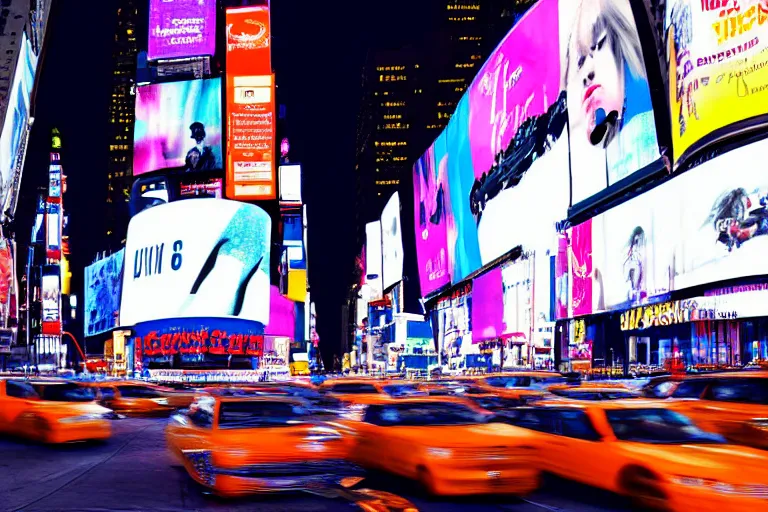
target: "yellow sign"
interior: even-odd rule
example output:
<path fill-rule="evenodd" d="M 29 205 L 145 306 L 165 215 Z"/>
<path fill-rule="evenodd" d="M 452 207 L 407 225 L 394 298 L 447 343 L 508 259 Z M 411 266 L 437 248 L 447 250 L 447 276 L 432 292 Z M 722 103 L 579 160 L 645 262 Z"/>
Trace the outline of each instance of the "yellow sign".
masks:
<path fill-rule="evenodd" d="M 761 0 L 726 0 L 718 2 L 668 2 L 667 8 L 671 21 L 667 34 L 667 44 L 669 59 L 669 88 L 674 156 L 675 165 L 696 144 L 709 136 L 720 137 L 718 131 L 735 123 L 768 113 L 768 9 Z"/>
<path fill-rule="evenodd" d="M 642 330 L 650 327 L 672 325 L 697 320 L 695 302 L 687 301 L 674 301 L 635 308 L 621 314 L 620 321 L 621 330 L 625 331 L 630 330 Z"/>

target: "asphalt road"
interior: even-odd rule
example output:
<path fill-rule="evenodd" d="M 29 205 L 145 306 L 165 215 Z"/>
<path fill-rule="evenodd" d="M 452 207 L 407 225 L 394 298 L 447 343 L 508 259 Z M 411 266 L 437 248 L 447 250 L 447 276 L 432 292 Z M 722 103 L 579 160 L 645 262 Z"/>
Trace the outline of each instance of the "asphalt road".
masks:
<path fill-rule="evenodd" d="M 278 497 L 234 500 L 220 500 L 202 494 L 182 469 L 172 466 L 172 460 L 166 450 L 163 432 L 166 419 L 133 419 L 115 420 L 113 438 L 106 443 L 69 445 L 58 447 L 49 447 L 14 439 L 0 437 L 0 511 L 55 511 L 59 512 L 148 511 L 166 512 L 209 510 L 217 511 L 314 512 L 357 510 L 349 502 L 302 494 Z M 601 492 L 560 481 L 548 481 L 542 490 L 523 500 L 507 498 L 470 498 L 459 500 L 424 499 L 406 482 L 375 476 L 365 483 L 367 487 L 391 492 L 409 499 L 421 511 L 516 511 L 523 512 L 564 511 L 597 512 L 626 510 L 621 500 Z"/>

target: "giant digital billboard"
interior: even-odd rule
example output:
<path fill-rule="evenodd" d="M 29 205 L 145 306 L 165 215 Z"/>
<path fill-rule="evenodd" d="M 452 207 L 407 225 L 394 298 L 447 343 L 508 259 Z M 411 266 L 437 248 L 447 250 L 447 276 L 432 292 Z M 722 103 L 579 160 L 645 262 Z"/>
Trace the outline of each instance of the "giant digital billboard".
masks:
<path fill-rule="evenodd" d="M 212 55 L 215 53 L 216 37 L 216 0 L 150 0 L 149 13 L 149 36 L 147 58 L 150 60 Z"/>
<path fill-rule="evenodd" d="M 275 86 L 271 66 L 271 41 L 269 9 L 266 5 L 226 9 L 226 66 L 227 128 L 228 138 L 226 195 L 234 199 L 249 200 L 272 199 L 276 198 L 275 137 L 276 124 L 275 115 Z"/>
<path fill-rule="evenodd" d="M 141 86 L 136 88 L 136 118 L 134 130 L 134 155 L 133 172 L 135 176 L 160 169 L 175 168 L 189 172 L 223 169 L 222 150 L 222 140 L 221 79 L 210 79 L 163 83 Z"/>
<path fill-rule="evenodd" d="M 556 224 L 567 217 L 569 205 L 589 200 L 605 189 L 631 176 L 659 158 L 653 112 L 640 42 L 628 0 L 541 0 L 525 14 L 490 56 L 459 103 L 447 127 L 416 167 L 433 168 L 434 184 L 420 182 L 416 197 L 420 225 L 423 210 L 438 218 L 440 208 L 445 209 L 446 243 L 448 273 L 454 285 L 519 245 L 538 252 L 555 251 Z M 418 241 L 421 281 L 440 281 L 427 273 L 426 261 L 437 259 L 443 244 L 438 239 L 431 249 Z M 417 225 L 417 239 L 425 230 Z"/>
<path fill-rule="evenodd" d="M 15 245 L 12 240 L 4 238 L 0 238 L 0 327 L 12 327 L 18 318 L 17 285 L 15 267 Z"/>
<path fill-rule="evenodd" d="M 398 192 L 395 192 L 391 197 L 382 211 L 381 220 L 382 264 L 383 275 L 382 278 L 383 287 L 385 290 L 403 279 L 404 254 L 401 227 L 400 214 L 400 202 Z"/>
<path fill-rule="evenodd" d="M 606 311 L 627 309 L 665 300 L 671 292 L 731 279 L 768 274 L 768 260 L 763 256 L 768 248 L 768 180 L 760 161 L 768 148 L 767 139 L 731 151 L 675 177 L 653 189 L 568 230 L 563 234 L 557 260 L 557 315 L 561 318 L 579 316 Z M 734 165 L 739 165 L 739 172 L 733 173 Z"/>
<path fill-rule="evenodd" d="M 686 0 L 667 0 L 664 20 L 665 40 L 660 43 L 666 46 L 672 128 L 672 138 L 675 164 L 679 165 L 688 156 L 705 145 L 748 128 L 752 121 L 768 113 L 768 103 L 763 96 L 768 88 L 768 69 L 764 53 L 768 45 L 768 6 L 764 0 L 704 0 L 697 2 Z"/>
<path fill-rule="evenodd" d="M 213 198 L 202 198 L 164 204 L 143 211 L 132 218 L 128 227 L 120 318 L 120 326 L 130 326 L 140 322 L 187 317 L 236 318 L 267 324 L 269 319 L 270 283 L 269 272 L 271 221 L 268 214 L 254 205 Z"/>
<path fill-rule="evenodd" d="M 0 205 L 4 212 L 11 187 L 19 185 L 14 183 L 14 174 L 19 163 L 19 152 L 27 133 L 29 117 L 31 92 L 33 88 L 37 65 L 37 59 L 27 35 L 23 33 L 16 67 L 7 101 L 7 106 L 0 136 Z"/>
<path fill-rule="evenodd" d="M 375 222 L 367 223 L 365 228 L 366 238 L 365 251 L 366 249 L 366 272 L 365 283 L 369 285 L 370 289 L 370 301 L 381 299 L 383 294 L 382 269 L 383 262 L 382 257 L 382 245 L 381 224 L 380 220 Z"/>
<path fill-rule="evenodd" d="M 107 257 L 97 261 L 85 268 L 84 319 L 85 336 L 93 336 L 109 330 L 115 327 L 120 307 L 121 290 L 123 278 L 125 248 Z"/>
<path fill-rule="evenodd" d="M 50 265 L 42 267 L 41 272 L 42 304 L 42 322 L 41 326 L 43 334 L 61 334 L 61 271 L 59 265 Z"/>

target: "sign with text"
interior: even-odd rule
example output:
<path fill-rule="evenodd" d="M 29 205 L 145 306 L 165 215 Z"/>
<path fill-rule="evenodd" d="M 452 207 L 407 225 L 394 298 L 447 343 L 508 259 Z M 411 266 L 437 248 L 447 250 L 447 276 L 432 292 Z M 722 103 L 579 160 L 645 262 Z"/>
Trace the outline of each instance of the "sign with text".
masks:
<path fill-rule="evenodd" d="M 211 55 L 215 53 L 216 35 L 216 0 L 150 0 L 149 36 L 147 57 L 151 60 Z"/>

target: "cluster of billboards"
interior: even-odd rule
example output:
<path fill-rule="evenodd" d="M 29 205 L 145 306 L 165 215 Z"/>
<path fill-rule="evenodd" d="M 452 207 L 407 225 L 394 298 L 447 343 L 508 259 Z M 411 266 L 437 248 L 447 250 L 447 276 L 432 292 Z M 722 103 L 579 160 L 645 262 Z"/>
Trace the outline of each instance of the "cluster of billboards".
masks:
<path fill-rule="evenodd" d="M 404 251 L 402 237 L 400 214 L 400 201 L 398 192 L 395 192 L 390 198 L 384 208 L 380 220 L 366 224 L 366 242 L 363 250 L 365 273 L 365 279 L 367 299 L 371 301 L 381 299 L 384 291 L 399 282 L 403 279 Z"/>
<path fill-rule="evenodd" d="M 277 198 L 275 91 L 274 76 L 271 69 L 271 50 L 270 13 L 267 5 L 227 8 L 225 15 L 227 71 L 225 81 L 226 120 L 222 113 L 222 78 L 150 84 L 136 87 L 136 119 L 134 133 L 134 176 L 156 171 L 179 173 L 223 171 L 226 177 L 226 197 L 239 200 L 264 200 Z M 148 59 L 155 60 L 204 57 L 215 53 L 216 31 L 216 0 L 152 0 L 150 4 L 150 27 Z M 224 148 L 222 128 L 225 124 L 227 143 Z M 194 194 L 201 189 L 193 187 Z"/>
<path fill-rule="evenodd" d="M 768 9 L 759 0 L 748 0 L 737 9 L 727 0 L 720 2 L 670 1 L 654 26 L 663 28 L 662 48 L 666 45 L 668 83 L 671 112 L 653 111 L 666 104 L 663 98 L 652 98 L 646 55 L 655 55 L 654 40 L 641 42 L 630 0 L 601 1 L 540 0 L 516 25 L 493 52 L 463 96 L 446 128 L 413 167 L 414 213 L 421 296 L 428 297 L 450 284 L 462 282 L 516 247 L 550 256 L 558 252 L 558 225 L 569 217 L 569 209 L 581 210 L 636 182 L 652 170 L 664 168 L 661 145 L 672 145 L 672 165 L 677 168 L 710 143 L 764 122 L 768 103 L 759 99 L 768 71 L 762 59 Z M 656 119 L 672 116 L 672 141 L 657 141 Z M 579 245 L 585 226 L 573 228 L 571 243 Z M 606 219 L 620 214 L 608 211 Z M 600 310 L 582 304 L 583 310 Z M 708 281 L 718 277 L 708 272 Z"/>
<path fill-rule="evenodd" d="M 105 258 L 99 260 L 85 268 L 84 314 L 85 336 L 93 336 L 110 330 L 116 327 L 119 310 L 123 279 L 125 248 Z"/>

